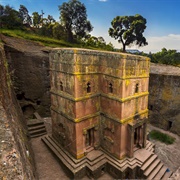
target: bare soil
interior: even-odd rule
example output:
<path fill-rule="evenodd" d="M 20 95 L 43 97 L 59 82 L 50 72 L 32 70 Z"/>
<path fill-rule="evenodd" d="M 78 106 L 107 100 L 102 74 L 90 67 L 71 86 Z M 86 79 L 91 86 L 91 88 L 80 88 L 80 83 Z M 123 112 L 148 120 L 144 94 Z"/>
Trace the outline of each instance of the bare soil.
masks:
<path fill-rule="evenodd" d="M 57 180 L 67 180 L 69 179 L 61 167 L 57 159 L 56 158 L 50 151 L 45 144 L 41 141 L 41 137 L 37 137 L 39 138 L 35 138 L 31 139 L 32 147 L 34 152 L 36 164 L 36 168 L 39 180 L 52 180 L 50 179 Z M 152 126 L 153 125 L 149 125 L 148 127 L 148 131 L 150 131 L 153 129 L 157 129 L 170 135 L 176 138 L 176 139 L 175 143 L 171 145 L 167 145 L 163 143 L 153 140 L 151 141 L 156 144 L 155 151 L 158 156 L 166 166 L 170 169 L 175 172 L 180 166 L 180 137 L 176 135 L 171 133 Z M 49 118 L 44 118 L 44 119 L 48 133 L 49 134 L 51 134 L 51 119 Z M 105 174 L 100 178 L 98 179 L 102 180 L 111 180 L 113 179 L 109 174 Z M 85 180 L 89 179 L 88 177 L 84 177 L 83 180 Z"/>

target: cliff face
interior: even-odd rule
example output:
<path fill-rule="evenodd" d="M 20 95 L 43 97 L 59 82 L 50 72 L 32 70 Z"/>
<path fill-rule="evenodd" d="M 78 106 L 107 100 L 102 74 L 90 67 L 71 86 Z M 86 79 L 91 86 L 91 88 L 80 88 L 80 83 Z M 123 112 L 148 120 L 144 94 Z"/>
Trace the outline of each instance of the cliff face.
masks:
<path fill-rule="evenodd" d="M 4 46 L 12 78 L 14 87 L 15 88 L 15 92 L 19 101 L 23 111 L 26 117 L 30 117 L 36 110 L 41 116 L 49 116 L 50 114 L 49 107 L 50 109 L 50 101 L 49 90 L 50 86 L 49 81 L 49 56 L 45 48 L 37 43 L 17 38 L 13 38 L 2 36 L 1 37 L 5 45 Z"/>
<path fill-rule="evenodd" d="M 10 76 L 8 72 L 8 65 L 4 51 L 3 47 L 4 46 L 0 45 L 0 178 L 5 179 L 35 179 L 35 173 L 33 157 L 31 148 L 27 138 L 27 133 L 26 129 L 25 122 L 21 109 L 16 99 L 12 86 Z"/>
<path fill-rule="evenodd" d="M 149 85 L 149 118 L 150 122 L 156 126 L 180 135 L 180 68 L 171 66 L 161 65 L 152 64 L 151 67 L 151 71 Z"/>

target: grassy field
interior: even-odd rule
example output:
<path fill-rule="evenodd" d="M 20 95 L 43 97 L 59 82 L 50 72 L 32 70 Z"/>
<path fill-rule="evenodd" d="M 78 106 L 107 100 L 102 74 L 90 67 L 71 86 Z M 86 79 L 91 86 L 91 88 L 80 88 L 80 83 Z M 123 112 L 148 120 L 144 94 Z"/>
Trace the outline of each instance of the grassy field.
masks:
<path fill-rule="evenodd" d="M 54 39 L 52 38 L 46 37 L 31 33 L 26 32 L 28 31 L 16 30 L 2 29 L 1 28 L 0 33 L 10 37 L 16 37 L 25 39 L 30 40 L 41 43 L 43 45 L 53 47 L 79 47 L 83 46 L 81 44 L 69 43 L 65 41 L 61 40 Z"/>
<path fill-rule="evenodd" d="M 175 140 L 175 138 L 168 135 L 160 132 L 161 131 L 153 130 L 149 133 L 150 138 L 152 138 L 152 139 L 160 141 L 166 144 L 173 144 Z"/>
<path fill-rule="evenodd" d="M 25 39 L 34 41 L 39 43 L 45 46 L 54 47 L 71 47 L 84 48 L 98 50 L 102 50 L 104 49 L 90 46 L 85 46 L 84 44 L 80 43 L 70 43 L 66 41 L 62 40 L 58 40 L 56 39 L 43 36 L 41 36 L 31 32 L 20 30 L 1 29 L 0 32 L 0 33 L 5 35 L 6 36 L 12 37 L 16 37 Z"/>

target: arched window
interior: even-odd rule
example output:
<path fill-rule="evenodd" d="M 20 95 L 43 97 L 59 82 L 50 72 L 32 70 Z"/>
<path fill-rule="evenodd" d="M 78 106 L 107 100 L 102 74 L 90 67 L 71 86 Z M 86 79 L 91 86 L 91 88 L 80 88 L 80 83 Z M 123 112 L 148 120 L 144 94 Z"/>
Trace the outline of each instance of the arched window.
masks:
<path fill-rule="evenodd" d="M 109 92 L 112 93 L 113 93 L 113 87 L 112 83 L 109 83 Z"/>
<path fill-rule="evenodd" d="M 87 84 L 87 93 L 90 93 L 91 91 L 91 85 L 89 81 Z"/>
<path fill-rule="evenodd" d="M 63 91 L 63 84 L 60 80 L 60 90 Z"/>
<path fill-rule="evenodd" d="M 139 89 L 139 84 L 137 83 L 135 87 L 135 93 L 138 93 Z"/>

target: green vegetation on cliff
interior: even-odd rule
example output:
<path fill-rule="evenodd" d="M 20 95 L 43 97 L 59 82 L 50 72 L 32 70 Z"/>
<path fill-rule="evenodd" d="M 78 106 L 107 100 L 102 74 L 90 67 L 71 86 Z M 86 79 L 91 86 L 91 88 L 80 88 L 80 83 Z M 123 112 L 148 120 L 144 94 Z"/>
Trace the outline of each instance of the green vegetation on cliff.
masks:
<path fill-rule="evenodd" d="M 175 50 L 170 50 L 172 49 L 167 50 L 166 48 L 163 48 L 161 51 L 153 54 L 150 54 L 151 60 L 152 62 L 157 63 L 165 64 L 169 65 L 173 65 L 178 66 L 180 67 L 180 52 L 178 52 Z"/>
<path fill-rule="evenodd" d="M 152 130 L 149 134 L 150 138 L 160 141 L 166 144 L 173 144 L 175 140 L 175 138 L 161 132 L 156 130 Z"/>

